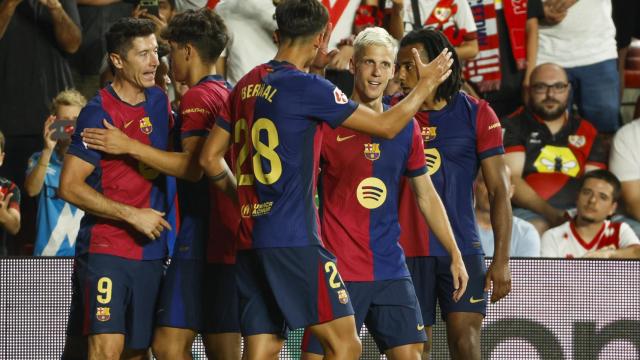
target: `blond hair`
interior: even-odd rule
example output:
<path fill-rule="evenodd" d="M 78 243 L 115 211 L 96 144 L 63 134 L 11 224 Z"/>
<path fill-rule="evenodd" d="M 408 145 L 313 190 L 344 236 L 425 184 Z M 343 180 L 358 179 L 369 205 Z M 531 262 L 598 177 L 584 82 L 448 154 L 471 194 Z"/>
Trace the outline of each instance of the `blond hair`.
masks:
<path fill-rule="evenodd" d="M 384 46 L 389 50 L 394 58 L 397 51 L 397 42 L 385 29 L 378 27 L 370 27 L 361 31 L 356 37 L 353 43 L 354 49 L 354 58 L 357 59 L 364 48 L 370 46 Z"/>
<path fill-rule="evenodd" d="M 67 89 L 60 92 L 56 96 L 52 101 L 50 108 L 51 114 L 55 114 L 58 110 L 60 106 L 78 106 L 82 108 L 86 105 L 87 101 L 85 97 L 81 93 L 74 89 Z"/>

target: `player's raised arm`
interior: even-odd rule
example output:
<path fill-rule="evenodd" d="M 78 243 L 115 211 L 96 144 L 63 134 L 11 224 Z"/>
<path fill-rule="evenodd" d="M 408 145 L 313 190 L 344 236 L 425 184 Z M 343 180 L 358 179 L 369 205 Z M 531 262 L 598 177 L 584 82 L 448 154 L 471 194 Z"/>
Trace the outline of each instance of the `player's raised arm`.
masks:
<path fill-rule="evenodd" d="M 83 210 L 104 218 L 126 222 L 151 239 L 157 238 L 164 229 L 171 229 L 169 223 L 163 218 L 164 214 L 151 208 L 140 209 L 111 200 L 88 185 L 85 180 L 94 171 L 94 165 L 68 153 L 65 157 L 60 180 L 58 195 L 66 201 L 75 205 Z"/>
<path fill-rule="evenodd" d="M 419 80 L 417 86 L 400 102 L 388 111 L 382 113 L 378 113 L 363 106 L 359 106 L 350 117 L 346 119 L 342 125 L 348 128 L 375 136 L 391 139 L 405 127 L 415 114 L 428 96 L 435 92 L 439 85 L 450 76 L 451 72 L 450 68 L 453 63 L 450 52 L 445 48 L 440 55 L 426 65 L 422 62 L 419 53 L 416 49 L 412 49 L 413 58 L 417 68 L 419 76 Z"/>

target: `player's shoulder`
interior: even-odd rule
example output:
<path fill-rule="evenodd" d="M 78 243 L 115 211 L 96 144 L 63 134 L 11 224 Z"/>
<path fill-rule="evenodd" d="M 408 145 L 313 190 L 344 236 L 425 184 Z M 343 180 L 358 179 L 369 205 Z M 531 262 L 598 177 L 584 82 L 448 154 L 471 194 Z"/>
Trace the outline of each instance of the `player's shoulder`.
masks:
<path fill-rule="evenodd" d="M 561 238 L 565 236 L 570 236 L 571 234 L 570 221 L 567 221 L 562 224 L 555 227 L 549 229 L 545 231 L 542 237 L 543 240 L 547 239 L 551 239 L 556 240 Z"/>
<path fill-rule="evenodd" d="M 76 127 L 81 127 L 85 123 L 91 122 L 100 121 L 105 118 L 109 117 L 105 108 L 103 104 L 103 98 L 104 94 L 98 94 L 87 103 L 81 110 L 78 116 L 77 123 Z"/>

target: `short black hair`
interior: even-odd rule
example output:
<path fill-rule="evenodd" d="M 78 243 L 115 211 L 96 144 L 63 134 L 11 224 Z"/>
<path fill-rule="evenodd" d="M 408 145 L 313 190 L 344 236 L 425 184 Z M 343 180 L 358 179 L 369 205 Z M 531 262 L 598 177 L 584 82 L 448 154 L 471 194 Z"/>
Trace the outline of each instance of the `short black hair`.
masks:
<path fill-rule="evenodd" d="M 154 34 L 155 29 L 155 25 L 151 20 L 126 17 L 118 20 L 110 27 L 106 34 L 106 40 L 107 54 L 116 53 L 125 59 L 127 52 L 131 49 L 133 39 L 139 37 L 145 37 Z M 109 58 L 109 64 L 113 73 L 115 73 L 115 69 Z"/>
<path fill-rule="evenodd" d="M 293 40 L 318 34 L 324 30 L 329 20 L 329 13 L 325 6 L 318 0 L 283 0 L 276 6 L 275 16 L 278 28 L 278 33 L 281 39 L 288 39 Z"/>
<path fill-rule="evenodd" d="M 617 177 L 611 172 L 603 169 L 599 169 L 588 172 L 583 175 L 581 188 L 588 179 L 597 179 L 605 181 L 613 187 L 613 192 L 612 197 L 614 202 L 617 202 L 619 199 L 621 191 L 621 183 Z"/>
<path fill-rule="evenodd" d="M 435 100 L 445 100 L 449 103 L 455 94 L 460 91 L 462 84 L 462 71 L 460 62 L 454 47 L 443 33 L 438 30 L 425 28 L 412 31 L 403 37 L 400 43 L 400 48 L 415 44 L 422 44 L 425 50 L 429 60 L 433 60 L 446 48 L 451 52 L 453 63 L 451 67 L 452 74 L 437 88 L 435 96 Z"/>
<path fill-rule="evenodd" d="M 174 42 L 182 46 L 189 44 L 196 48 L 203 61 L 210 64 L 216 61 L 226 46 L 229 38 L 227 33 L 227 29 L 221 17 L 210 9 L 204 8 L 197 10 L 188 10 L 174 16 L 162 33 L 162 37 L 170 42 Z"/>

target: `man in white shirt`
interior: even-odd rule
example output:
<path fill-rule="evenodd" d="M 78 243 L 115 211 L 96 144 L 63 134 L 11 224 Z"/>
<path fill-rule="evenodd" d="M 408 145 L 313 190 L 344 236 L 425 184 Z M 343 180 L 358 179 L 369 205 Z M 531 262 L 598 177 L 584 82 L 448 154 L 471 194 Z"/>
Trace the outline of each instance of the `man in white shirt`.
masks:
<path fill-rule="evenodd" d="M 640 234 L 640 119 L 636 119 L 619 129 L 614 138 L 610 153 L 610 157 L 609 166 L 612 173 L 616 175 L 621 182 L 621 196 L 624 207 L 624 213 L 626 216 L 622 217 L 633 229 L 638 234 Z"/>
<path fill-rule="evenodd" d="M 576 216 L 571 220 L 544 233 L 542 237 L 541 256 L 546 257 L 573 258 L 581 257 L 602 258 L 640 258 L 640 241 L 631 228 L 626 223 L 607 220 L 615 211 L 620 193 L 621 186 L 619 180 L 610 172 L 606 170 L 595 170 L 584 175 L 582 186 L 578 195 Z"/>

